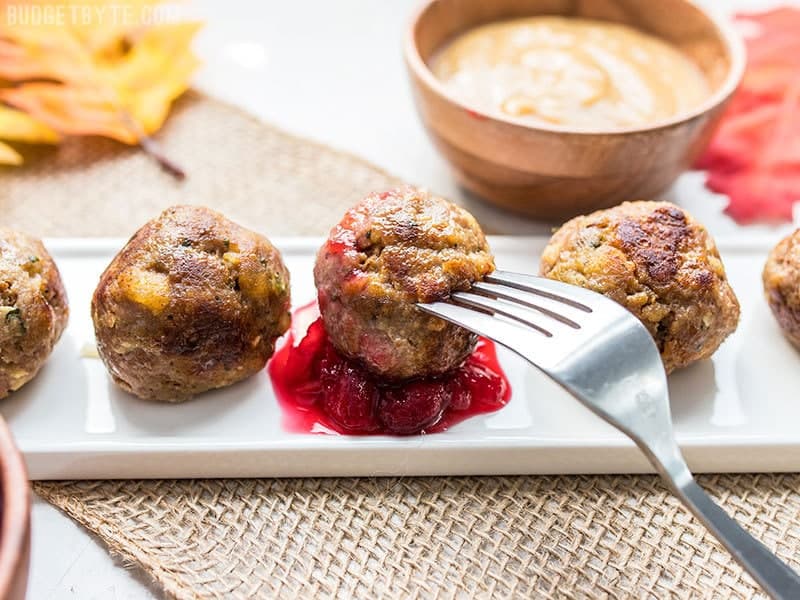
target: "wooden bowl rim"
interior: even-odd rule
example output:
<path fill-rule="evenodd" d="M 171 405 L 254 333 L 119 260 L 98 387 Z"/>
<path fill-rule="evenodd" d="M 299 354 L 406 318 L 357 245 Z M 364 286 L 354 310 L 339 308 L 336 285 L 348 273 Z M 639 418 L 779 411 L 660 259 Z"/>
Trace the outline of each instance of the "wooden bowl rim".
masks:
<path fill-rule="evenodd" d="M 580 136 L 617 136 L 650 132 L 673 127 L 692 120 L 712 110 L 727 100 L 737 88 L 743 76 L 746 63 L 746 52 L 743 40 L 726 17 L 700 6 L 695 0 L 677 0 L 692 7 L 709 19 L 728 52 L 730 63 L 726 76 L 720 87 L 702 103 L 690 110 L 646 125 L 623 128 L 589 130 L 549 124 L 530 124 L 499 114 L 481 112 L 481 116 L 488 120 L 523 129 Z M 462 101 L 451 94 L 433 73 L 422 58 L 416 43 L 415 33 L 423 16 L 430 6 L 442 0 L 424 0 L 414 12 L 406 29 L 403 45 L 406 62 L 413 74 L 423 80 L 430 89 L 450 103 L 468 112 L 477 112 L 476 107 Z M 484 0 L 472 0 L 478 2 Z"/>
<path fill-rule="evenodd" d="M 0 481 L 3 504 L 0 531 L 0 597 L 4 597 L 10 590 L 28 540 L 30 512 L 30 496 L 27 472 L 23 459 L 15 445 L 10 432 L 4 420 L 0 419 Z"/>

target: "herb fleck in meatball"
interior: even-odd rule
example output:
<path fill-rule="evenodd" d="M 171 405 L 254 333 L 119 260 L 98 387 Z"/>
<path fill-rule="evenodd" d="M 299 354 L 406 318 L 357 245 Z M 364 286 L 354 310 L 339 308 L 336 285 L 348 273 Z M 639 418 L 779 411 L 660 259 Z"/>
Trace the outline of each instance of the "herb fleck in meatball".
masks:
<path fill-rule="evenodd" d="M 92 314 L 99 353 L 114 380 L 124 389 L 142 398 L 169 402 L 182 401 L 204 391 L 229 385 L 249 377 L 263 368 L 274 350 L 275 341 L 288 329 L 290 303 L 289 276 L 280 254 L 266 238 L 234 223 L 209 208 L 177 205 L 142 227 L 114 259 L 102 276 L 92 301 Z"/>
<path fill-rule="evenodd" d="M 800 350 L 800 228 L 793 233 L 779 242 L 769 255 L 763 271 L 763 281 L 765 296 L 774 316 L 788 340 Z"/>
<path fill-rule="evenodd" d="M 494 269 L 494 262 L 484 235 L 475 219 L 468 212 L 441 198 L 410 186 L 381 193 L 372 194 L 347 212 L 319 251 L 314 272 L 321 314 L 331 342 L 344 356 L 361 361 L 370 371 L 387 379 L 394 380 L 441 374 L 459 366 L 475 347 L 476 337 L 468 331 L 420 311 L 414 304 L 445 299 L 452 291 L 467 289 Z"/>
<path fill-rule="evenodd" d="M 540 273 L 546 277 L 581 286 L 603 294 L 623 305 L 641 320 L 655 339 L 667 373 L 711 356 L 738 324 L 739 303 L 727 280 L 715 243 L 704 227 L 679 207 L 668 202 L 632 202 L 572 219 L 554 234 L 542 255 Z"/>
<path fill-rule="evenodd" d="M 4 398 L 34 378 L 52 351 L 66 327 L 69 313 L 67 298 L 57 267 L 40 241 L 21 233 L 0 227 L 0 398 Z"/>

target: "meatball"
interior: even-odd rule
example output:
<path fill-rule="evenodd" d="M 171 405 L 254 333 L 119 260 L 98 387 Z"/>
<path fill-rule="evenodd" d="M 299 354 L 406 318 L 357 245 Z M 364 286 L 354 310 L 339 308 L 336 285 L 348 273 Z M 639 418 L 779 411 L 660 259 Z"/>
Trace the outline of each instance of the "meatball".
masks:
<path fill-rule="evenodd" d="M 667 373 L 711 356 L 738 324 L 739 303 L 729 284 L 714 241 L 705 228 L 680 208 L 669 202 L 631 202 L 570 220 L 553 235 L 541 258 L 540 272 L 543 276 L 596 291 L 618 302 L 640 319 L 652 335 L 659 349 Z"/>
<path fill-rule="evenodd" d="M 765 296 L 774 316 L 788 339 L 794 346 L 800 349 L 800 228 L 793 233 L 780 241 L 770 253 L 766 262 L 763 272 L 763 281 Z"/>
<path fill-rule="evenodd" d="M 320 310 L 330 341 L 345 356 L 359 361 L 371 372 L 388 380 L 397 380 L 441 374 L 459 366 L 475 347 L 476 336 L 464 329 L 422 312 L 416 306 L 416 302 L 431 302 L 444 299 L 453 291 L 467 289 L 494 269 L 494 261 L 482 230 L 472 215 L 444 199 L 410 186 L 385 192 L 372 194 L 347 212 L 318 253 L 314 272 Z"/>
<path fill-rule="evenodd" d="M 290 322 L 289 274 L 279 253 L 266 238 L 230 221 L 220 214 L 207 208 L 194 206 L 177 206 L 167 210 L 141 228 L 114 259 L 102 275 L 92 301 L 92 314 L 99 353 L 114 381 L 124 389 L 144 399 L 172 402 L 184 401 L 199 393 L 238 382 L 261 370 L 273 353 L 276 339 L 286 331 Z"/>
<path fill-rule="evenodd" d="M 52 351 L 67 325 L 69 313 L 67 298 L 59 272 L 54 262 L 40 241 L 24 234 L 0 227 L 0 398 L 4 398 L 34 378 Z"/>

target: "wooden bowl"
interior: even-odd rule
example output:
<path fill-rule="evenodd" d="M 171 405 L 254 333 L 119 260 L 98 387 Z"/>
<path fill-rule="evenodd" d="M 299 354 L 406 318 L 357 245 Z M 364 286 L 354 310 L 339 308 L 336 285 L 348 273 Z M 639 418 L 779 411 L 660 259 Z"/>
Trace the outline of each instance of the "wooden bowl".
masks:
<path fill-rule="evenodd" d="M 28 478 L 23 460 L 4 421 L 0 417 L 0 502 L 0 565 L 0 598 L 7 600 L 24 600 L 27 585 L 30 550 L 30 498 Z"/>
<path fill-rule="evenodd" d="M 686 0 L 428 0 L 413 18 L 404 41 L 404 53 L 419 113 L 435 144 L 453 166 L 456 176 L 466 188 L 500 206 L 540 219 L 559 220 L 628 200 L 654 197 L 670 185 L 698 156 L 706 144 L 723 109 L 742 77 L 745 61 L 744 45 L 728 25 Z M 529 125 L 498 115 L 483 114 L 452 96 L 427 66 L 432 57 L 453 36 L 486 22 L 537 15 L 569 15 L 622 23 L 665 39 L 691 57 L 701 68 L 711 84 L 712 93 L 703 104 L 686 113 L 643 127 L 603 131 L 581 132 L 563 126 Z"/>

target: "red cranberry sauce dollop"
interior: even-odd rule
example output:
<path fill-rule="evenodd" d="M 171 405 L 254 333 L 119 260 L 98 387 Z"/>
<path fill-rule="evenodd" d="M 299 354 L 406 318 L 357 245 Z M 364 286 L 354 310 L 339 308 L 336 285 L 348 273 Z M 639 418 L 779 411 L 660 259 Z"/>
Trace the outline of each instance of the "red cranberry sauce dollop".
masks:
<path fill-rule="evenodd" d="M 446 375 L 389 384 L 378 380 L 358 363 L 341 356 L 329 342 L 315 302 L 295 310 L 291 328 L 284 343 L 269 362 L 268 371 L 278 400 L 283 412 L 283 424 L 288 431 L 308 433 L 376 434 L 405 435 L 440 432 L 474 415 L 496 411 L 506 405 L 511 395 L 510 385 L 498 362 L 494 345 L 491 341 L 481 338 L 476 349 L 461 367 Z"/>

